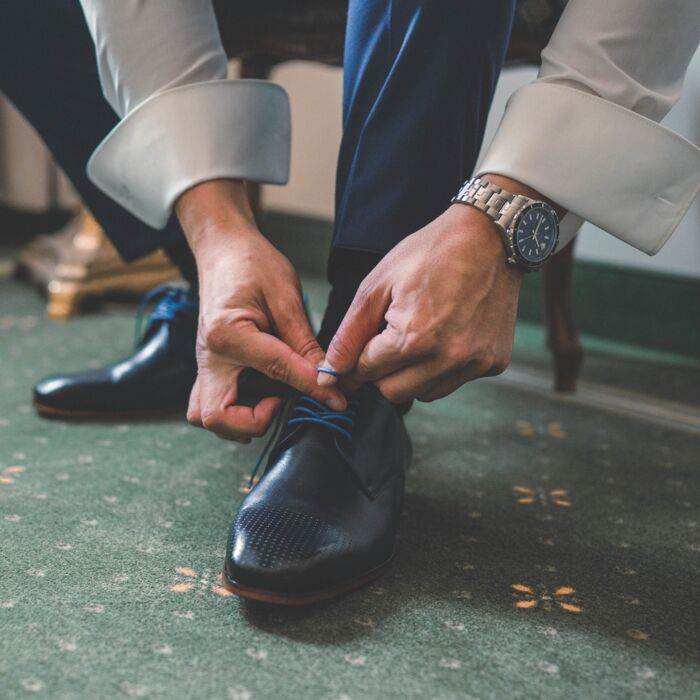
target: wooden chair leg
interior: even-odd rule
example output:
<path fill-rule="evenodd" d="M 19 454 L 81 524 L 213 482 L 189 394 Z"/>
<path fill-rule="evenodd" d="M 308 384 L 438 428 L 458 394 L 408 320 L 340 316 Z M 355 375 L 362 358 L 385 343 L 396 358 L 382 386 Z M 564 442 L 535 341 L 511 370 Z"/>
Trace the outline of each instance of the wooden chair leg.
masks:
<path fill-rule="evenodd" d="M 574 323 L 572 303 L 572 291 L 574 256 L 574 241 L 573 241 L 551 259 L 542 271 L 547 325 L 547 343 L 552 353 L 554 368 L 554 389 L 559 392 L 574 392 L 583 360 L 583 351 L 578 332 Z"/>
<path fill-rule="evenodd" d="M 51 319 L 65 319 L 77 314 L 83 301 L 87 299 L 97 299 L 111 294 L 140 296 L 154 286 L 179 279 L 179 272 L 163 251 L 156 251 L 134 262 L 126 263 L 121 259 L 97 222 L 87 210 L 82 207 L 60 233 L 38 237 L 21 251 L 17 264 L 25 274 L 47 292 L 48 299 L 47 312 Z"/>

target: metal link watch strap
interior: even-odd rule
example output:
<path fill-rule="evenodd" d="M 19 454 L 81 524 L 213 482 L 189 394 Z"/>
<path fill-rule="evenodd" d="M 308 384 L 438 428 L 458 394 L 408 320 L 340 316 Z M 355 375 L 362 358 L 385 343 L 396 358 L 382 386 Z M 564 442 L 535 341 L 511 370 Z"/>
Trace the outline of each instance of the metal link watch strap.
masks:
<path fill-rule="evenodd" d="M 522 195 L 517 195 L 504 191 L 501 187 L 478 178 L 468 179 L 451 201 L 471 205 L 486 213 L 504 232 L 508 230 L 516 214 L 526 205 L 534 201 Z"/>

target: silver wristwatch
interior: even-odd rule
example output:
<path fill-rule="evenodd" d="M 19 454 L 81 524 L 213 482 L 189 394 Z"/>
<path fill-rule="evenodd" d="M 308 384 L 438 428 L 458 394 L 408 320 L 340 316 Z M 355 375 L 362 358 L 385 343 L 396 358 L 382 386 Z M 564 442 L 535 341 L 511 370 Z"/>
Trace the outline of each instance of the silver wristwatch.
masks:
<path fill-rule="evenodd" d="M 553 208 L 545 202 L 535 200 L 508 192 L 500 187 L 479 178 L 468 179 L 451 201 L 473 206 L 487 214 L 495 222 L 502 234 L 506 249 L 508 263 L 529 271 L 539 269 L 554 252 L 558 241 L 559 231 L 558 218 Z"/>

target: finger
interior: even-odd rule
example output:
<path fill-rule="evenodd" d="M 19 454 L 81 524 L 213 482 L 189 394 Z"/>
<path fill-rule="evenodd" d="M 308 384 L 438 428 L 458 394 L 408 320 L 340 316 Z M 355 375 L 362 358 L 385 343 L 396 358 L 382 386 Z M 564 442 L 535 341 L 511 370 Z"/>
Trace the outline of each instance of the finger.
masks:
<path fill-rule="evenodd" d="M 241 337 L 239 355 L 241 363 L 256 369 L 272 379 L 289 385 L 301 392 L 307 394 L 338 411 L 344 410 L 347 405 L 346 399 L 337 389 L 320 387 L 316 382 L 317 373 L 316 366 L 296 352 L 283 341 L 269 334 L 256 330 L 252 330 Z"/>
<path fill-rule="evenodd" d="M 204 428 L 213 432 L 227 435 L 233 432 L 233 428 L 227 424 L 225 413 L 227 407 L 235 403 L 237 392 L 237 382 L 241 369 L 237 368 L 213 366 L 204 366 L 200 363 L 198 378 L 199 390 L 199 411 L 201 423 Z"/>
<path fill-rule="evenodd" d="M 477 361 L 472 361 L 459 372 L 452 371 L 447 373 L 419 392 L 416 397 L 419 401 L 428 402 L 442 398 L 454 392 L 465 383 L 478 379 L 485 376 L 493 376 L 489 373 L 484 374 L 482 365 Z"/>
<path fill-rule="evenodd" d="M 422 358 L 418 354 L 405 348 L 402 343 L 399 334 L 393 326 L 388 326 L 380 334 L 373 337 L 366 345 L 359 358 L 355 369 L 347 379 L 357 386 L 368 381 L 375 381 L 394 373 L 406 367 L 416 364 Z"/>
<path fill-rule="evenodd" d="M 197 377 L 190 394 L 187 412 L 187 421 L 193 426 L 202 428 L 200 405 L 200 397 L 199 380 Z"/>
<path fill-rule="evenodd" d="M 250 438 L 258 433 L 260 429 L 260 425 L 252 425 L 253 407 L 247 405 L 243 411 L 234 412 L 230 410 L 235 402 L 238 391 L 238 378 L 241 372 L 241 368 L 221 367 L 200 367 L 199 376 L 199 410 L 202 427 L 212 432 L 219 438 L 245 443 L 250 442 Z"/>
<path fill-rule="evenodd" d="M 375 383 L 382 394 L 393 403 L 402 403 L 411 399 L 418 399 L 422 401 L 431 401 L 448 395 L 465 383 L 480 376 L 479 366 L 478 362 L 470 363 L 459 371 L 452 370 L 446 371 L 435 362 L 425 362 L 408 367 L 380 380 Z"/>
<path fill-rule="evenodd" d="M 233 367 L 200 366 L 198 378 L 199 390 L 199 410 L 203 427 L 223 438 L 236 440 L 247 439 L 264 433 L 269 422 L 266 411 L 274 413 L 281 403 L 280 397 L 268 397 L 255 406 L 235 406 L 238 390 L 238 379 L 243 368 Z"/>
<path fill-rule="evenodd" d="M 249 442 L 251 437 L 259 437 L 264 435 L 282 403 L 281 399 L 277 397 L 268 397 L 259 402 L 255 407 L 232 405 L 227 406 L 204 422 L 205 426 L 220 438 L 242 442 Z"/>
<path fill-rule="evenodd" d="M 384 320 L 384 316 L 390 302 L 389 294 L 378 291 L 366 293 L 361 288 L 356 294 L 349 309 L 330 343 L 323 367 L 332 370 L 341 375 L 348 374 L 354 369 L 361 354 L 367 344 L 379 331 Z M 325 373 L 319 373 L 317 382 L 322 386 L 332 385 L 338 381 L 333 375 Z"/>
<path fill-rule="evenodd" d="M 385 398 L 393 403 L 402 403 L 416 397 L 418 392 L 424 390 L 439 374 L 439 369 L 429 362 L 421 362 L 379 379 L 375 383 L 381 393 Z"/>

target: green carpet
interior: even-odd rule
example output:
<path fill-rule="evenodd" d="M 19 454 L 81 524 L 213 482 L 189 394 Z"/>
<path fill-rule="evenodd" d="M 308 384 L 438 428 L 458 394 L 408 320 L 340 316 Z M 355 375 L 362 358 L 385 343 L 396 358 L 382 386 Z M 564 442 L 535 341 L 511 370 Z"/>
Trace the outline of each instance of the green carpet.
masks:
<path fill-rule="evenodd" d="M 442 402 L 416 406 L 407 419 L 415 445 L 398 555 L 389 573 L 373 585 L 333 603 L 300 611 L 248 604 L 224 594 L 218 583 L 228 524 L 242 496 L 242 483 L 261 445 L 229 445 L 178 420 L 119 424 L 72 424 L 42 421 L 33 414 L 29 401 L 32 382 L 49 371 L 95 366 L 129 352 L 132 314 L 125 309 L 56 324 L 43 319 L 42 301 L 33 291 L 6 278 L 0 284 L 0 698 L 180 698 L 344 700 L 399 698 L 691 698 L 700 696 L 698 646 L 700 543 L 698 504 L 700 436 L 518 390 L 497 379 L 473 383 Z M 671 386 L 678 375 L 697 382 L 698 369 L 602 351 L 587 358 L 600 377 L 654 373 L 658 385 Z M 546 355 L 526 341 L 515 353 L 546 365 Z M 310 285 L 317 311 L 322 303 L 322 284 Z"/>

